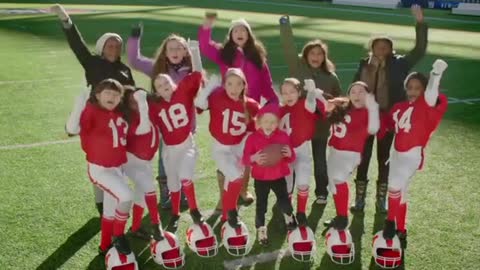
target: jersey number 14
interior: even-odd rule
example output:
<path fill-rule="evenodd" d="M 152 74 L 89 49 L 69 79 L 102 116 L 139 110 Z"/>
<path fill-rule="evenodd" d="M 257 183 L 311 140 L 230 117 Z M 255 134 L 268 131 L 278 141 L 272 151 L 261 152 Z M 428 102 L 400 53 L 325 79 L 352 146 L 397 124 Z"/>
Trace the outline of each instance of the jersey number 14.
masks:
<path fill-rule="evenodd" d="M 409 107 L 401 116 L 399 120 L 398 116 L 399 117 L 400 110 L 395 111 L 393 115 L 393 119 L 395 122 L 395 132 L 397 133 L 401 130 L 402 130 L 406 133 L 410 132 L 411 126 L 411 116 L 413 111 L 413 107 Z"/>

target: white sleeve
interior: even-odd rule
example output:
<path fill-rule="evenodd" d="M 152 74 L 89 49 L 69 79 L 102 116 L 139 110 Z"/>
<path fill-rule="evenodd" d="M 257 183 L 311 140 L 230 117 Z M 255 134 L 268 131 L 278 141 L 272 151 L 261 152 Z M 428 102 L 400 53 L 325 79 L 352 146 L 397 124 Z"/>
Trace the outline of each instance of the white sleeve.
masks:
<path fill-rule="evenodd" d="M 380 125 L 379 108 L 377 107 L 373 107 L 371 108 L 367 108 L 368 112 L 368 133 L 372 135 L 376 134 L 378 132 Z"/>
<path fill-rule="evenodd" d="M 212 75 L 206 85 L 201 90 L 197 95 L 194 101 L 195 106 L 200 109 L 204 110 L 208 109 L 208 98 L 213 91 L 215 89 L 221 85 L 221 79 L 220 77 L 216 75 Z"/>
<path fill-rule="evenodd" d="M 189 40 L 188 43 L 189 48 L 191 56 L 192 62 L 192 71 L 196 72 L 194 71 L 200 72 L 203 70 L 201 58 L 200 53 L 199 45 L 198 41 L 194 40 Z"/>
<path fill-rule="evenodd" d="M 76 97 L 72 112 L 67 120 L 65 127 L 65 129 L 67 133 L 72 135 L 76 135 L 80 133 L 80 121 L 81 115 L 85 107 L 90 94 L 87 90 Z"/>
<path fill-rule="evenodd" d="M 430 74 L 430 77 L 424 95 L 426 103 L 431 107 L 435 107 L 438 98 L 439 92 L 439 86 L 442 75 L 441 73 L 437 74 L 432 71 Z"/>
<path fill-rule="evenodd" d="M 305 101 L 305 109 L 308 111 L 312 113 L 314 113 L 316 108 L 316 101 L 315 92 L 313 91 L 307 91 L 307 95 Z"/>
<path fill-rule="evenodd" d="M 135 132 L 136 135 L 142 135 L 146 134 L 150 132 L 150 126 L 149 111 L 148 104 L 146 98 L 146 92 L 142 90 L 138 90 L 133 94 L 134 98 L 137 102 L 139 111 L 140 118 L 140 122 Z"/>

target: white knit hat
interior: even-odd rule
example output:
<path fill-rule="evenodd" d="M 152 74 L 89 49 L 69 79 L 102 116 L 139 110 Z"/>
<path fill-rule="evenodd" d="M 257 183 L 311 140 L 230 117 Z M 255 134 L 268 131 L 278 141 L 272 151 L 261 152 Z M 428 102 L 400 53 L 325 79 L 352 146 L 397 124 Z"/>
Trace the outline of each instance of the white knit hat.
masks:
<path fill-rule="evenodd" d="M 246 85 L 247 81 L 244 72 L 239 68 L 230 68 L 226 71 L 225 76 L 225 78 L 231 75 L 235 75 L 241 78 L 244 82 Z"/>
<path fill-rule="evenodd" d="M 244 26 L 246 28 L 250 35 L 252 35 L 252 31 L 250 26 L 248 22 L 243 18 L 239 18 L 241 19 L 233 20 L 232 19 L 231 25 L 228 32 L 228 36 L 229 38 L 233 29 L 234 28 L 238 26 Z"/>
<path fill-rule="evenodd" d="M 122 40 L 121 36 L 115 33 L 105 33 L 97 40 L 95 48 L 95 51 L 97 55 L 102 56 L 103 54 L 103 49 L 107 40 L 111 38 L 115 38 L 116 39 L 122 44 L 123 44 L 123 40 Z"/>

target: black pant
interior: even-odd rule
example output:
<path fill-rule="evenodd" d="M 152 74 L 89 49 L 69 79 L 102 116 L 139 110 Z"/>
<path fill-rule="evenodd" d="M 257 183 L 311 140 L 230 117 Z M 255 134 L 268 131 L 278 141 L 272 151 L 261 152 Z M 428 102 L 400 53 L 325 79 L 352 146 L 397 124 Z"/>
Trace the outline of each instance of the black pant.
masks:
<path fill-rule="evenodd" d="M 385 164 L 389 158 L 390 150 L 393 141 L 394 133 L 388 132 L 383 139 L 377 141 L 377 150 L 378 172 L 378 183 L 388 183 L 389 164 Z M 356 180 L 359 181 L 368 181 L 368 170 L 371 157 L 373 149 L 373 144 L 375 137 L 373 135 L 368 137 L 365 147 L 364 151 L 362 154 L 362 159 L 360 165 L 358 166 Z"/>
<path fill-rule="evenodd" d="M 255 179 L 254 184 L 256 198 L 256 217 L 255 224 L 256 228 L 258 228 L 265 225 L 265 215 L 267 211 L 268 203 L 268 198 L 270 190 L 274 192 L 277 198 L 277 202 L 280 209 L 283 213 L 290 215 L 293 213 L 293 209 L 290 200 L 289 200 L 285 178 L 282 178 L 272 181 L 259 180 Z"/>
<path fill-rule="evenodd" d="M 320 138 L 316 139 L 312 139 L 311 143 L 312 145 L 312 150 L 314 170 L 314 174 L 316 186 L 315 191 L 316 196 L 322 195 L 327 196 L 328 192 L 327 188 L 328 184 L 327 165 L 326 160 L 326 152 L 327 142 L 328 138 Z"/>

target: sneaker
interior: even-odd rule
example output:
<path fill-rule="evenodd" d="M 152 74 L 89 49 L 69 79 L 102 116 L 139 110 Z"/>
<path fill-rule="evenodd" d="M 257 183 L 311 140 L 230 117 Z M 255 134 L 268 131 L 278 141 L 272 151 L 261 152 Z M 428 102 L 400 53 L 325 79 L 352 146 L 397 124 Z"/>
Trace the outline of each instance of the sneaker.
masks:
<path fill-rule="evenodd" d="M 179 222 L 180 216 L 178 215 L 172 215 L 170 219 L 167 228 L 168 226 L 168 231 L 175 233 L 178 229 Z"/>
<path fill-rule="evenodd" d="M 112 246 L 111 244 L 109 247 L 104 250 L 100 248 L 102 247 L 98 247 L 98 254 L 102 256 L 105 256 Z"/>
<path fill-rule="evenodd" d="M 155 223 L 152 227 L 153 232 L 152 236 L 155 241 L 160 241 L 164 239 L 163 229 L 162 231 L 161 226 L 162 225 L 156 224 Z"/>
<path fill-rule="evenodd" d="M 130 227 L 128 231 L 128 234 L 136 238 L 146 240 L 150 240 L 151 238 L 151 236 L 149 232 L 142 227 L 135 231 L 133 231 L 131 227 Z"/>
<path fill-rule="evenodd" d="M 119 235 L 121 236 L 114 237 L 112 242 L 114 247 L 116 248 L 119 253 L 126 255 L 130 254 L 132 252 L 128 241 L 125 236 L 126 235 Z"/>
<path fill-rule="evenodd" d="M 385 220 L 385 222 L 383 230 L 383 237 L 388 240 L 393 239 L 396 234 L 395 221 Z"/>
<path fill-rule="evenodd" d="M 319 205 L 323 205 L 327 204 L 327 195 L 318 195 L 316 198 L 315 203 Z"/>
<path fill-rule="evenodd" d="M 298 224 L 298 226 L 303 227 L 309 226 L 308 225 L 308 223 L 307 218 L 305 213 L 301 212 L 297 212 L 296 217 Z"/>
<path fill-rule="evenodd" d="M 401 246 L 404 251 L 407 247 L 407 231 L 402 232 L 397 230 L 397 235 L 399 238 L 401 245 Z"/>
<path fill-rule="evenodd" d="M 200 224 L 204 222 L 204 218 L 203 217 L 199 211 L 198 209 L 193 209 L 189 211 L 194 224 Z"/>
<path fill-rule="evenodd" d="M 286 227 L 288 231 L 291 231 L 297 228 L 297 223 L 294 215 L 293 214 L 287 215 L 289 214 L 284 214 L 285 221 Z"/>
<path fill-rule="evenodd" d="M 267 232 L 267 228 L 266 226 L 262 226 L 257 229 L 257 240 L 259 241 L 260 245 L 265 246 L 269 244 L 268 236 Z"/>

